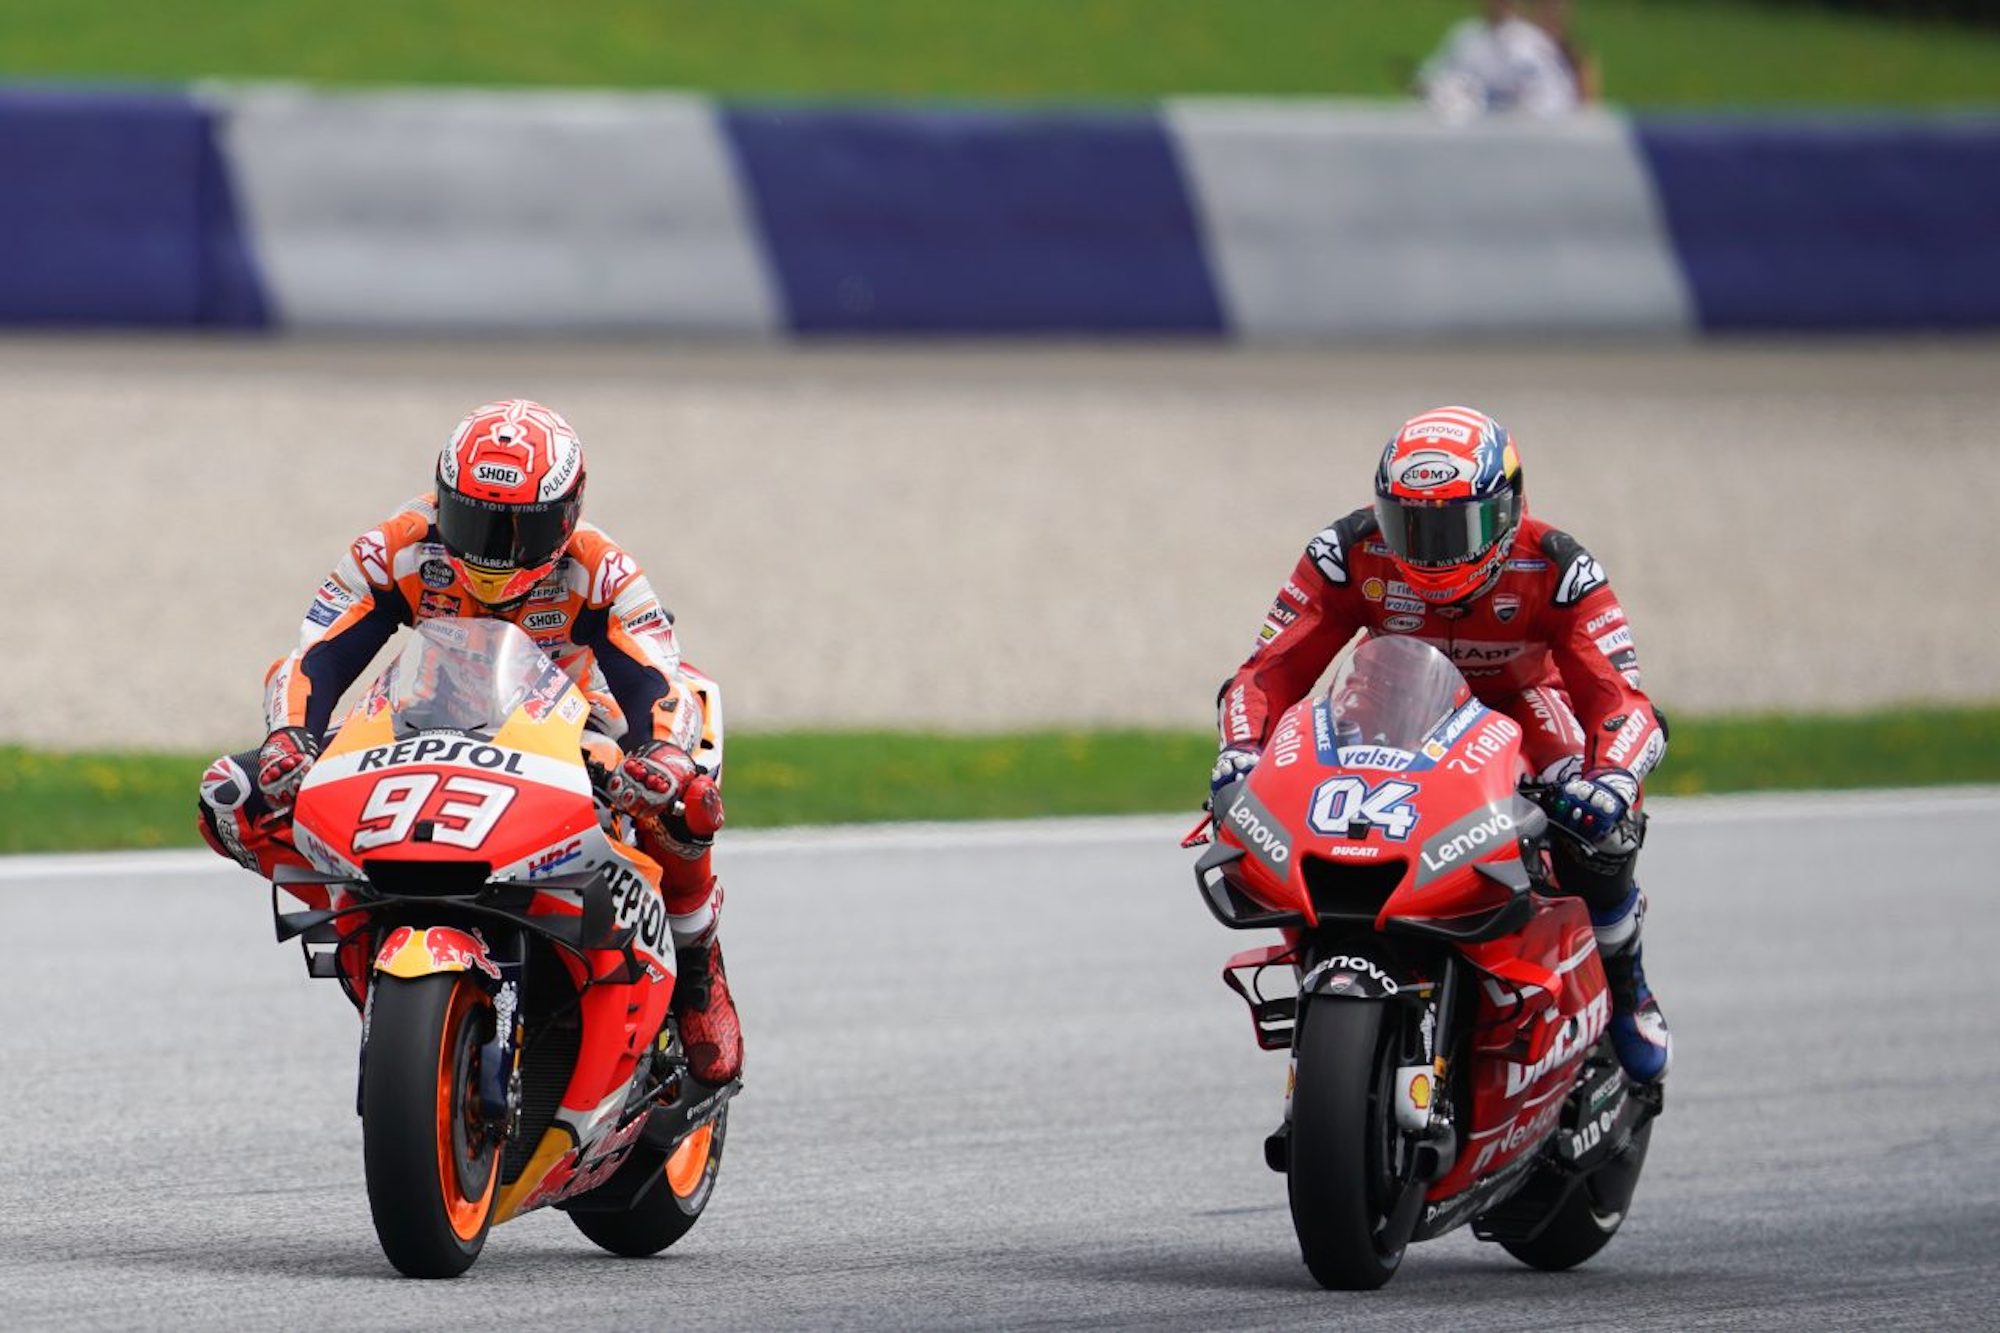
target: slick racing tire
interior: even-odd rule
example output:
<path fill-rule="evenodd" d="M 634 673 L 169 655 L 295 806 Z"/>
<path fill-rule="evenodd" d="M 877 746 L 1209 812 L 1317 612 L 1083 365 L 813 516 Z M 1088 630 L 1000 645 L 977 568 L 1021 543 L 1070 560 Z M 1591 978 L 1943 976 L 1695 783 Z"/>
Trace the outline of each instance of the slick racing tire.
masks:
<path fill-rule="evenodd" d="M 1387 1238 L 1385 1230 L 1398 1193 L 1398 1172 L 1403 1163 L 1402 1138 L 1393 1119 L 1393 1064 L 1384 1046 L 1384 1002 L 1341 1000 L 1308 1002 L 1299 1033 L 1288 1172 L 1289 1205 L 1304 1262 L 1320 1286 L 1338 1290 L 1371 1290 L 1386 1284 L 1400 1265 L 1407 1241 Z"/>
<path fill-rule="evenodd" d="M 1577 1266 L 1597 1253 L 1613 1238 L 1624 1221 L 1649 1145 L 1652 1122 L 1650 1118 L 1634 1132 L 1630 1146 L 1617 1157 L 1602 1164 L 1566 1196 L 1543 1228 L 1532 1240 L 1500 1242 L 1506 1251 L 1525 1264 L 1544 1271 L 1561 1271 Z"/>
<path fill-rule="evenodd" d="M 694 1131 L 664 1158 L 655 1155 L 640 1169 L 660 1175 L 631 1208 L 621 1212 L 576 1211 L 569 1214 L 579 1231 L 606 1251 L 626 1257 L 645 1257 L 667 1249 L 684 1236 L 697 1222 L 712 1194 L 719 1171 L 729 1112 L 726 1104 L 711 1121 Z"/>
<path fill-rule="evenodd" d="M 368 1198 L 380 1244 L 394 1268 L 410 1278 L 458 1277 L 475 1261 L 490 1229 L 499 1173 L 497 1146 L 481 1126 L 478 1091 L 479 1049 L 492 1030 L 491 999 L 462 973 L 440 973 L 409 980 L 378 974 L 372 982 L 362 1093 L 363 1145 Z"/>

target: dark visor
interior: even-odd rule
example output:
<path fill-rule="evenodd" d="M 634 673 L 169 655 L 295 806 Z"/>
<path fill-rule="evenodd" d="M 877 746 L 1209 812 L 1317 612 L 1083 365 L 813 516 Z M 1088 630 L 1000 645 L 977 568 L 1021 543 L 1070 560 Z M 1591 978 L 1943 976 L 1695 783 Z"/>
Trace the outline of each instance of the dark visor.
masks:
<path fill-rule="evenodd" d="M 560 500 L 527 505 L 495 503 L 472 499 L 441 485 L 438 494 L 438 526 L 440 538 L 451 553 L 468 562 L 492 568 L 531 568 L 551 561 L 573 533 L 580 496 L 574 492 Z"/>
<path fill-rule="evenodd" d="M 1518 523 L 1518 495 L 1511 490 L 1497 497 L 1439 503 L 1406 502 L 1390 496 L 1377 494 L 1375 508 L 1383 541 L 1401 560 L 1415 566 L 1448 566 L 1466 563 L 1488 551 Z"/>

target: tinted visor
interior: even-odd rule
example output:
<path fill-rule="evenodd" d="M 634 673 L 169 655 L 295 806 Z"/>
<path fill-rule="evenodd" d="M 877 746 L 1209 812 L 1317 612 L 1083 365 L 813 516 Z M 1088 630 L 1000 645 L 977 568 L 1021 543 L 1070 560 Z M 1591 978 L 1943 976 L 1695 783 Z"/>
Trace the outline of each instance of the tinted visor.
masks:
<path fill-rule="evenodd" d="M 1375 508 L 1383 541 L 1398 558 L 1411 565 L 1445 567 L 1465 564 L 1483 555 L 1516 527 L 1519 517 L 1519 494 L 1511 489 L 1500 496 L 1438 503 L 1408 502 L 1392 496 L 1377 494 Z"/>
<path fill-rule="evenodd" d="M 438 489 L 438 527 L 440 538 L 451 553 L 470 563 L 493 568 L 530 568 L 551 562 L 572 535 L 580 506 L 580 491 L 555 501 L 525 505 L 482 502 L 442 486 Z"/>

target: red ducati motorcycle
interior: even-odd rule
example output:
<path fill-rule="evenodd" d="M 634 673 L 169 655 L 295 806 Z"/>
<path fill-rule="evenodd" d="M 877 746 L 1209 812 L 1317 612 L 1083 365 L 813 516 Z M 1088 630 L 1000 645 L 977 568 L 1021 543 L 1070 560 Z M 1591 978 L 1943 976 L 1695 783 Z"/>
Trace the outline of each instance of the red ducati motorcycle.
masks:
<path fill-rule="evenodd" d="M 362 1013 L 359 1089 L 367 1191 L 378 1238 L 393 1266 L 411 1277 L 454 1277 L 474 1262 L 491 1227 L 548 1204 L 564 1210 L 591 1241 L 620 1255 L 652 1254 L 678 1241 L 703 1213 L 719 1171 L 729 1102 L 741 1085 L 709 1086 L 691 1076 L 669 1008 L 675 960 L 656 864 L 630 843 L 629 828 L 600 816 L 602 774 L 581 751 L 587 704 L 572 681 L 516 627 L 498 620 L 427 620 L 345 719 L 303 784 L 294 810 L 293 841 L 313 868 L 280 868 L 273 887 L 278 940 L 300 938 L 311 976 L 337 980 Z"/>
<path fill-rule="evenodd" d="M 1550 793 L 1528 782 L 1517 723 L 1479 704 L 1450 660 L 1422 641 L 1392 636 L 1366 639 L 1339 663 L 1326 693 L 1299 702 L 1281 717 L 1256 769 L 1215 798 L 1215 841 L 1195 867 L 1203 901 L 1231 929 L 1279 928 L 1284 942 L 1232 956 L 1223 980 L 1247 1001 L 1260 1047 L 1292 1051 L 1284 1123 L 1265 1143 L 1267 1164 L 1287 1176 L 1291 1213 L 1304 1261 L 1319 1284 L 1334 1289 L 1377 1289 L 1395 1274 L 1408 1245 L 1471 1223 L 1475 1233 L 1537 1269 L 1568 1269 L 1599 1251 L 1620 1228 L 1639 1180 L 1662 1090 L 1628 1083 L 1605 1036 L 1612 1005 L 1586 907 L 1554 893 L 1546 839 L 1565 835 L 1536 804 Z"/>

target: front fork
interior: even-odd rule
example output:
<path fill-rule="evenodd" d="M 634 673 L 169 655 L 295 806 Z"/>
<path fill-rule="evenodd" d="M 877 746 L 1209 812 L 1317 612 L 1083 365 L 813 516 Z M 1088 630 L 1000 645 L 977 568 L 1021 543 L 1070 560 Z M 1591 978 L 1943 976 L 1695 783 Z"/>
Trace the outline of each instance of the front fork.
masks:
<path fill-rule="evenodd" d="M 1279 1129 L 1265 1140 L 1265 1158 L 1272 1171 L 1287 1171 L 1297 1073 L 1297 1025 L 1304 1022 L 1309 1004 L 1369 1001 L 1391 1004 L 1396 1023 L 1397 1067 L 1392 1091 L 1394 1116 L 1398 1127 L 1412 1143 L 1411 1185 L 1427 1184 L 1445 1176 L 1456 1162 L 1457 1138 L 1447 1082 L 1449 1038 L 1461 999 L 1463 965 L 1454 953 L 1446 952 L 1439 963 L 1437 981 L 1406 997 L 1401 989 L 1384 995 L 1379 985 L 1371 992 L 1359 987 L 1351 1000 L 1323 980 L 1327 969 L 1318 965 L 1307 973 L 1296 1003 L 1292 1045 L 1287 1068 L 1283 1120 Z M 1408 1010 L 1416 1006 L 1414 1022 Z"/>

